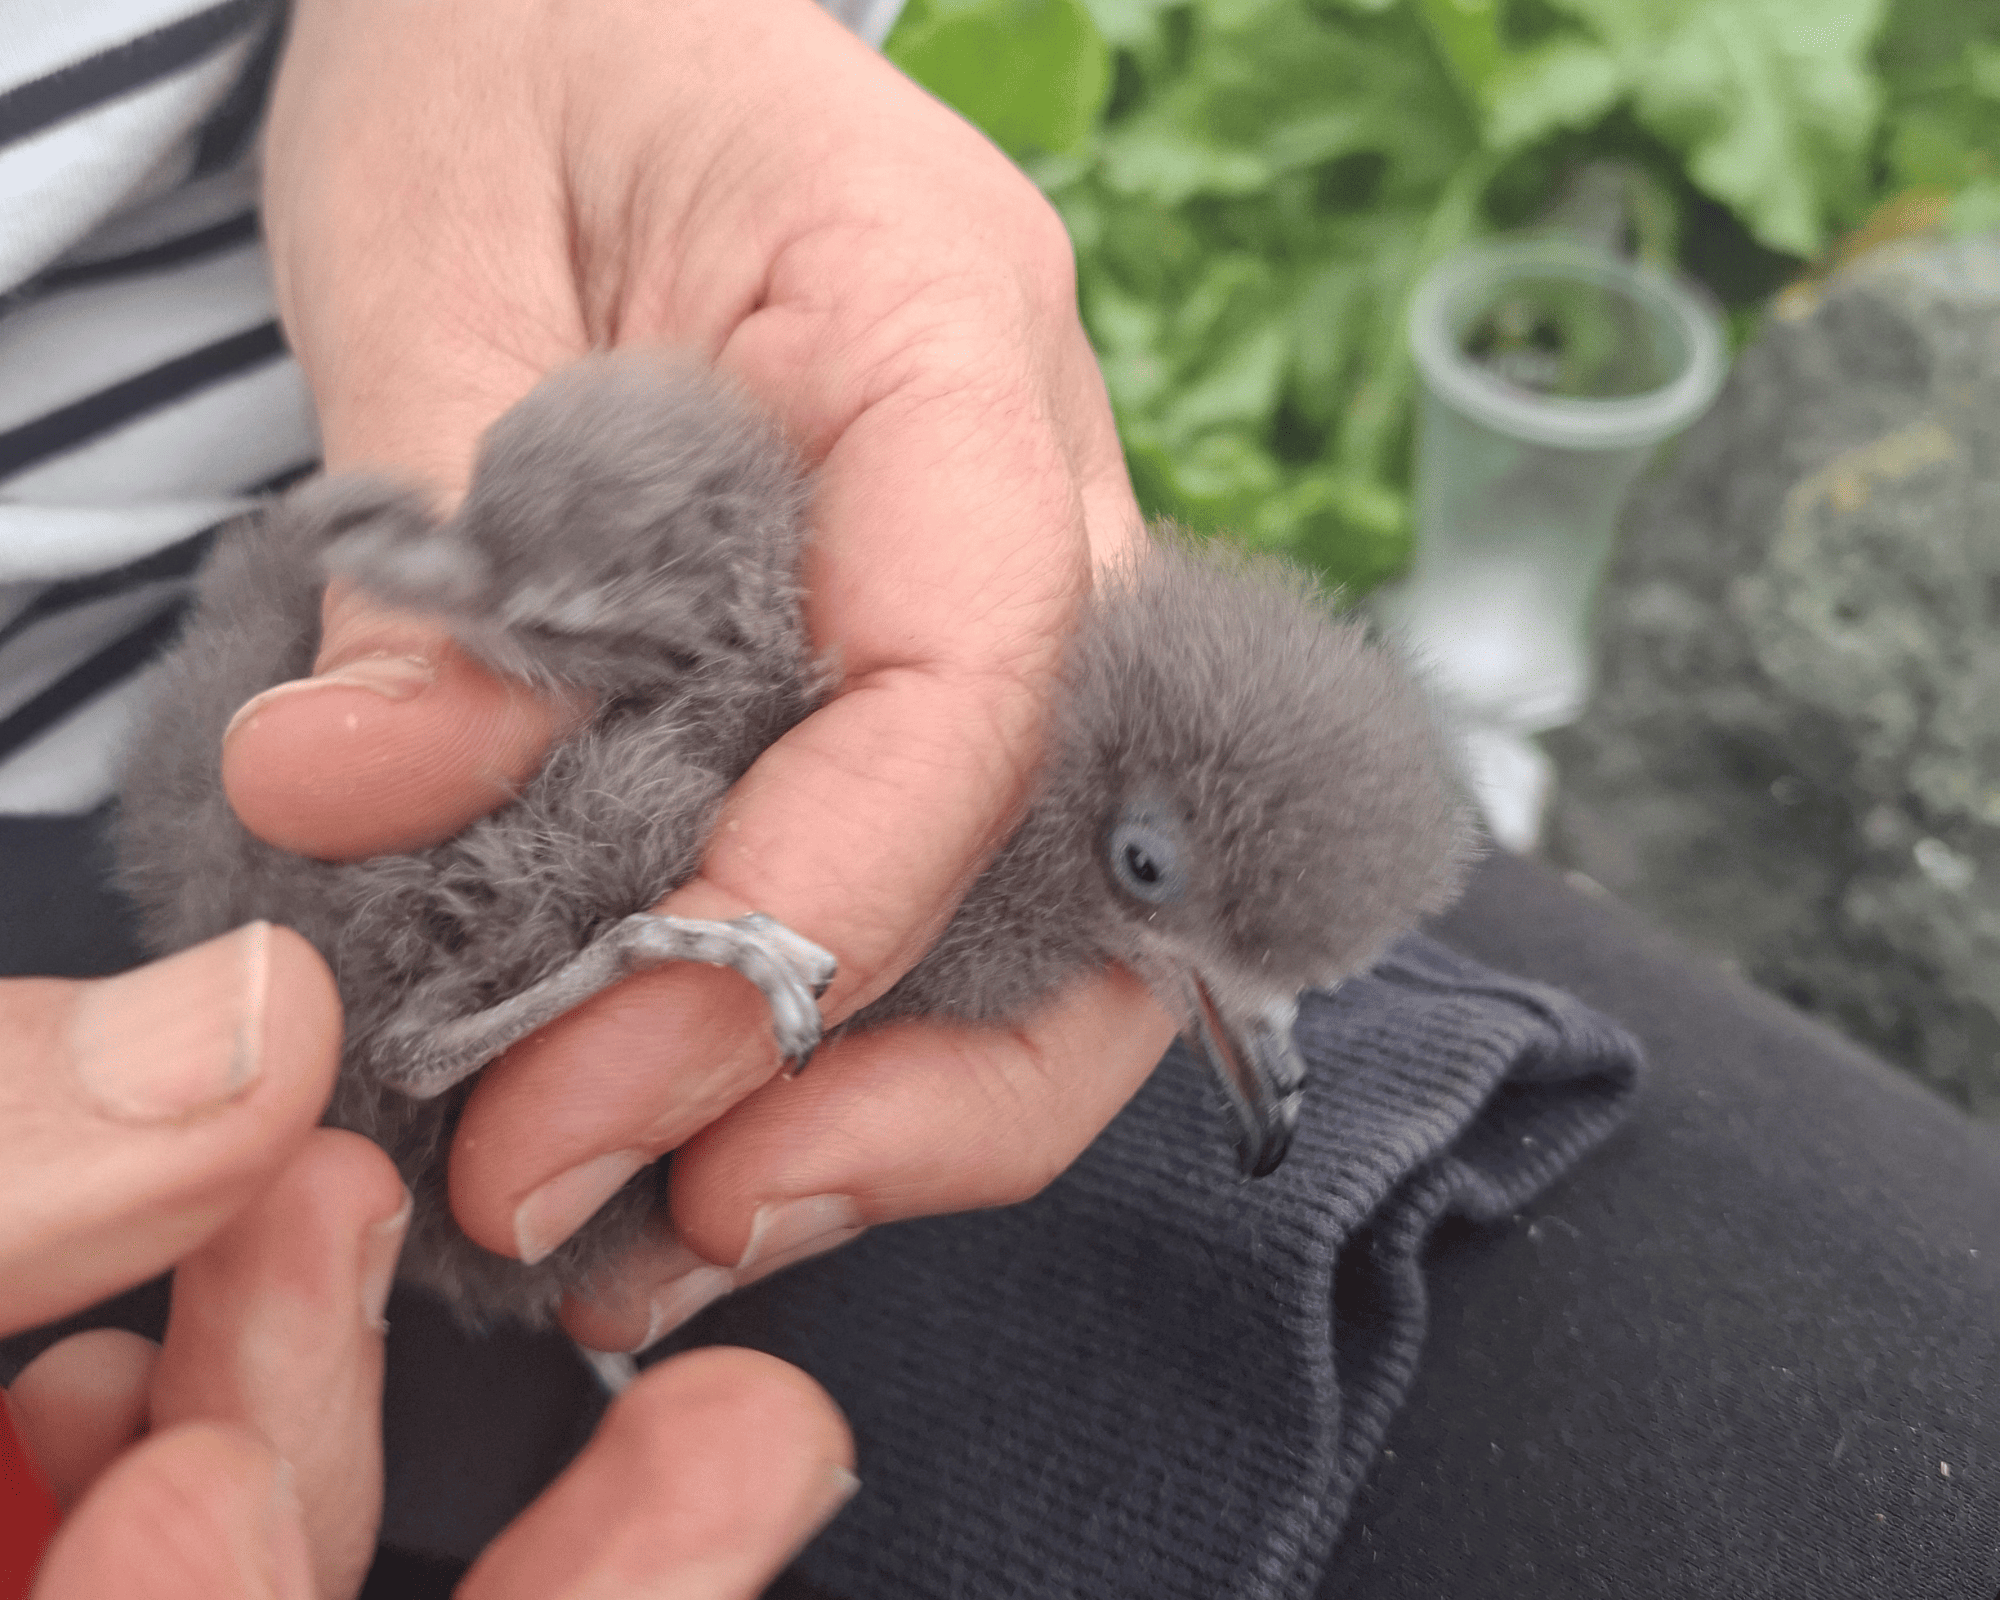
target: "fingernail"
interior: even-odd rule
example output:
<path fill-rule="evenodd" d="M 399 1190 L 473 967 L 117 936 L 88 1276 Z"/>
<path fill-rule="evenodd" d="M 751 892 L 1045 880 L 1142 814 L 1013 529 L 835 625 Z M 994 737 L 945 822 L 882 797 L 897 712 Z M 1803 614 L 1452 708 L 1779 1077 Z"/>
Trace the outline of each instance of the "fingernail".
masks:
<path fill-rule="evenodd" d="M 738 1284 L 746 1284 L 798 1261 L 828 1251 L 866 1231 L 860 1209 L 854 1198 L 839 1194 L 823 1194 L 761 1205 L 754 1211 L 750 1236 L 736 1270 Z"/>
<path fill-rule="evenodd" d="M 279 1600 L 313 1600 L 315 1582 L 310 1551 L 305 1534 L 303 1507 L 296 1490 L 294 1470 L 289 1462 L 279 1457 L 264 1515 L 265 1574 L 247 1574 L 246 1592 L 256 1594 L 261 1588 Z"/>
<path fill-rule="evenodd" d="M 809 1490 L 807 1499 L 801 1508 L 802 1519 L 807 1521 L 806 1542 L 830 1523 L 859 1490 L 861 1481 L 853 1471 L 837 1463 L 828 1463 L 824 1474 Z"/>
<path fill-rule="evenodd" d="M 645 1350 L 736 1288 L 736 1274 L 728 1268 L 702 1264 L 656 1288 L 651 1298 L 648 1328 L 640 1342 L 633 1347 L 633 1355 Z"/>
<path fill-rule="evenodd" d="M 239 708 L 225 728 L 224 741 L 237 729 L 275 701 L 330 689 L 351 688 L 366 689 L 390 701 L 406 701 L 419 695 L 437 679 L 436 663 L 423 658 L 399 655 L 368 655 L 328 668 L 311 677 L 287 681 L 258 694 Z"/>
<path fill-rule="evenodd" d="M 74 1072 L 85 1093 L 105 1114 L 117 1120 L 144 1124 L 172 1121 L 221 1106 L 242 1095 L 259 1076 L 270 959 L 270 924 L 259 922 L 135 971 L 83 986 L 72 1012 L 66 1033 Z"/>
<path fill-rule="evenodd" d="M 395 1271 L 413 1211 L 413 1198 L 406 1188 L 403 1202 L 396 1214 L 367 1228 L 362 1242 L 361 1297 L 363 1316 L 368 1326 L 378 1333 L 387 1334 L 386 1306 L 395 1276 Z"/>
<path fill-rule="evenodd" d="M 545 1182 L 522 1201 L 514 1214 L 514 1232 L 518 1257 L 526 1266 L 541 1262 L 582 1225 L 635 1174 L 655 1158 L 642 1151 L 626 1149 L 595 1157 Z"/>
<path fill-rule="evenodd" d="M 735 1268 L 717 1266 L 675 1240 L 676 1267 L 669 1269 L 651 1292 L 648 1327 L 634 1354 L 651 1346 L 727 1294 L 805 1258 L 827 1251 L 867 1231 L 858 1205 L 850 1196 L 827 1194 L 762 1205 L 753 1214 L 751 1233 Z"/>

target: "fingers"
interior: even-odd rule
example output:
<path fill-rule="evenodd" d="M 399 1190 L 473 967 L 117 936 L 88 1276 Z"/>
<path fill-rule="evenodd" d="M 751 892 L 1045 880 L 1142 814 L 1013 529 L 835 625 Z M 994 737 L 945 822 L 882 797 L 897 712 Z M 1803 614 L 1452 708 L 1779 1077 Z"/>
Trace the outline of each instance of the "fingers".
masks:
<path fill-rule="evenodd" d="M 121 1329 L 103 1328 L 73 1335 L 48 1349 L 22 1370 L 5 1397 L 20 1439 L 35 1460 L 59 1505 L 68 1510 L 117 1455 L 141 1438 L 149 1426 L 150 1384 L 159 1349 L 152 1341 Z"/>
<path fill-rule="evenodd" d="M 283 1464 L 272 1448 L 243 1428 L 193 1423 L 157 1435 L 120 1457 L 62 1526 L 48 1552 L 32 1594 L 38 1600 L 271 1600 L 316 1600 L 299 1503 Z"/>
<path fill-rule="evenodd" d="M 717 1348 L 687 1354 L 648 1370 L 613 1404 L 589 1445 L 553 1486 L 489 1547 L 456 1591 L 461 1600 L 620 1600 L 671 1594 L 678 1600 L 747 1600 L 761 1593 L 811 1536 L 845 1503 L 856 1487 L 851 1436 L 837 1409 L 808 1377 L 774 1359 L 748 1350 Z"/>
<path fill-rule="evenodd" d="M 407 1196 L 386 1156 L 358 1136 L 323 1129 L 314 1133 L 269 1189 L 179 1265 L 165 1347 L 109 1330 L 74 1337 L 54 1347 L 23 1372 L 9 1396 L 22 1437 L 72 1515 L 48 1558 L 38 1596 L 157 1595 L 197 1600 L 241 1594 L 336 1597 L 355 1592 L 368 1565 L 380 1510 L 381 1313 L 409 1212 Z"/>
<path fill-rule="evenodd" d="M 328 861 L 417 849 L 452 836 L 472 820 L 503 805 L 534 771 L 577 709 L 490 672 L 466 656 L 432 620 L 374 605 L 351 591 L 335 592 L 325 602 L 323 642 L 313 677 L 280 684 L 244 705 L 225 734 L 222 768 L 225 790 L 243 824 L 271 844 Z"/>
<path fill-rule="evenodd" d="M 313 388 L 329 470 L 366 467 L 430 489 L 448 504 L 464 492 L 480 433 L 546 373 L 585 354 L 596 341 L 580 320 L 568 223 L 536 81 L 542 60 L 534 21 L 490 0 L 480 5 L 341 2 L 294 5 L 268 122 L 262 214 L 286 336 Z M 415 848 L 449 837 L 499 804 L 538 766 L 565 713 L 471 663 L 435 624 L 334 594 L 325 609 L 316 676 L 272 689 L 245 708 L 225 739 L 224 786 L 246 827 L 279 847 L 334 861 Z M 445 191 L 435 183 L 441 161 L 459 176 Z"/>
<path fill-rule="evenodd" d="M 270 1180 L 312 1128 L 331 1088 L 341 1039 L 339 1004 L 326 967 L 303 940 L 287 930 L 256 924 L 118 978 L 88 982 L 17 980 L 0 983 L 0 1034 L 10 1045 L 0 1064 L 0 1125 L 7 1148 L 0 1169 L 0 1329 L 42 1323 L 162 1272 L 208 1237 Z"/>
<path fill-rule="evenodd" d="M 905 1218 L 1013 1203 L 1036 1193 L 1067 1167 L 1137 1090 L 1173 1036 L 1174 1024 L 1138 980 L 1117 969 L 1070 990 L 1045 1012 L 1014 1030 L 979 1030 L 924 1022 L 899 1024 L 830 1044 L 803 1077 L 769 1083 L 675 1154 L 670 1180 L 673 1231 L 655 1234 L 601 1282 L 564 1305 L 563 1324 L 583 1344 L 604 1349 L 643 1349 L 725 1293 L 852 1238 L 865 1227 Z"/>
<path fill-rule="evenodd" d="M 578 291 L 578 239 L 557 168 L 566 144 L 560 106 L 547 91 L 551 33 L 611 34 L 629 51 L 632 17 L 607 30 L 595 8 L 548 9 L 532 0 L 302 0 L 288 9 L 288 30 L 264 131 L 262 216 L 283 327 L 312 387 L 329 469 L 366 464 L 454 494 L 463 490 L 480 432 L 544 374 L 611 338 L 586 322 Z M 661 70 L 688 70 L 676 55 Z"/>
<path fill-rule="evenodd" d="M 241 1424 L 272 1445 L 294 1473 L 319 1594 L 334 1597 L 354 1592 L 368 1564 L 381 1509 L 380 1414 L 382 1372 L 382 1312 L 409 1215 L 408 1197 L 388 1158 L 358 1135 L 320 1129 L 264 1196 L 178 1267 L 166 1340 L 153 1379 L 152 1418 L 158 1428 L 194 1420 Z"/>

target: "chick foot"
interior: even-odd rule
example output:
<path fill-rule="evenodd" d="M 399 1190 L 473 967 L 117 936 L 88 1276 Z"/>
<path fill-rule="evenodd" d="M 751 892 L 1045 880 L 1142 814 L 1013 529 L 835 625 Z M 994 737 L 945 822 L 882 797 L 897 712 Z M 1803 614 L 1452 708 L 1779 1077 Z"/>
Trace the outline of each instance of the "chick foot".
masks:
<path fill-rule="evenodd" d="M 706 921 L 639 912 L 615 923 L 562 968 L 495 1006 L 437 1027 L 392 1035 L 383 1042 L 387 1081 L 415 1099 L 430 1099 L 455 1086 L 515 1043 L 624 978 L 674 962 L 693 961 L 729 967 L 757 986 L 770 1008 L 774 1033 L 789 1077 L 803 1069 L 820 1040 L 823 1026 L 817 1002 L 836 974 L 835 956 L 759 912 L 726 921 Z"/>

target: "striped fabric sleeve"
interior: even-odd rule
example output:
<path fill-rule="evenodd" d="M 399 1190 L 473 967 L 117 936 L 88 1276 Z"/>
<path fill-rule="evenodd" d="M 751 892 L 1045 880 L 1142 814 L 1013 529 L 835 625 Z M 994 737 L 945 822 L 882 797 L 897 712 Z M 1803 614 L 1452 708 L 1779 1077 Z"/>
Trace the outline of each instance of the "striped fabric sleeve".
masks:
<path fill-rule="evenodd" d="M 283 0 L 0 0 L 0 424 L 0 814 L 77 812 L 97 806 L 113 791 L 119 753 L 152 688 L 152 663 L 179 626 L 195 570 L 219 526 L 315 467 L 319 448 L 309 393 L 283 342 L 258 225 L 254 140 L 282 36 Z M 902 0 L 822 0 L 830 11 L 874 45 L 887 34 Z"/>
<path fill-rule="evenodd" d="M 149 664 L 178 627 L 191 576 L 218 525 L 315 463 L 317 435 L 303 380 L 284 350 L 256 221 L 257 177 L 250 149 L 276 55 L 282 16 L 278 0 L 105 0 L 83 7 L 0 0 L 0 311 L 0 813 L 89 809 L 109 794 L 124 737 L 150 690 Z"/>

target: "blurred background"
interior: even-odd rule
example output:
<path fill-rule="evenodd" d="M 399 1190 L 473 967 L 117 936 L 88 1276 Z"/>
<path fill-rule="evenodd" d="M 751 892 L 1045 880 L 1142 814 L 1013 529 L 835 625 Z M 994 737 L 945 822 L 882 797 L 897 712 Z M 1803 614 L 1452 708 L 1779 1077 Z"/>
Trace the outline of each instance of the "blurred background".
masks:
<path fill-rule="evenodd" d="M 1583 888 L 1628 899 L 1741 973 L 1870 1045 L 1978 1114 L 2000 1112 L 2000 0 L 907 0 L 886 52 L 1021 162 L 1066 219 L 1077 250 L 1081 309 L 1102 363 L 1145 509 L 1289 555 L 1392 618 L 1397 595 L 1465 560 L 1424 516 L 1420 376 L 1409 338 L 1410 304 L 1425 276 L 1492 236 L 1559 236 L 1690 286 L 1719 320 L 1730 375 L 1713 404 L 1618 501 L 1609 558 L 1580 550 L 1577 649 L 1589 658 L 1583 706 L 1485 728 L 1516 784 L 1487 807 L 1504 843 L 1546 856 Z M 1565 393 L 1534 322 L 1500 315 L 1460 339 L 1511 383 Z"/>

